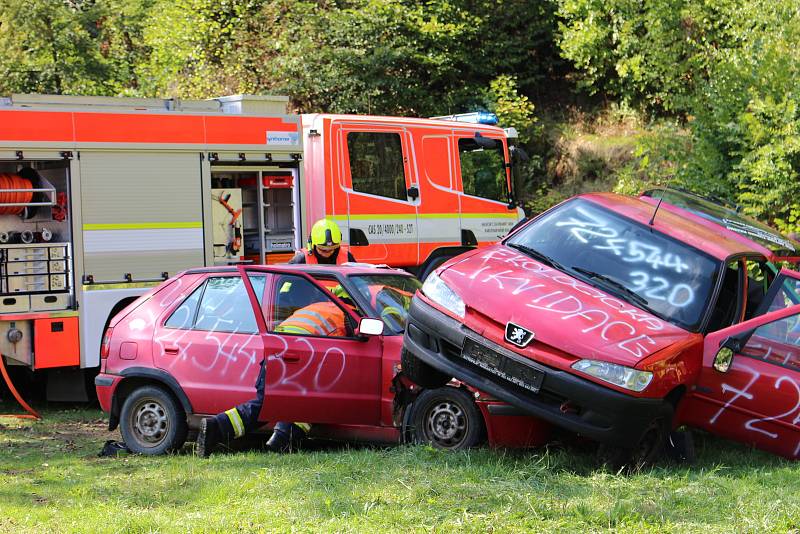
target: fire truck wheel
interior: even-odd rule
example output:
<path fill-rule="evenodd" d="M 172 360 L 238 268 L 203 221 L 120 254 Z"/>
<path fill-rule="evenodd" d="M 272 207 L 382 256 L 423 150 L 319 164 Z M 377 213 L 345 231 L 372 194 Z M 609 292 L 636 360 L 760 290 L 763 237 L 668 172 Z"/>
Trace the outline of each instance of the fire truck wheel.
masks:
<path fill-rule="evenodd" d="M 185 412 L 173 396 L 158 386 L 142 386 L 131 392 L 124 401 L 120 418 L 120 430 L 124 441 L 130 450 L 137 453 L 149 455 L 158 455 L 177 450 L 183 446 L 188 432 Z"/>
<path fill-rule="evenodd" d="M 448 386 L 437 389 L 423 391 L 412 404 L 411 409 L 409 433 L 413 443 L 426 443 L 438 448 L 450 450 L 461 450 L 473 447 L 482 442 L 485 430 L 482 417 L 470 394 L 464 390 Z"/>
<path fill-rule="evenodd" d="M 422 361 L 404 348 L 401 352 L 401 367 L 404 375 L 408 377 L 413 382 L 422 387 L 432 389 L 439 388 L 447 384 L 452 378 L 439 371 Z"/>

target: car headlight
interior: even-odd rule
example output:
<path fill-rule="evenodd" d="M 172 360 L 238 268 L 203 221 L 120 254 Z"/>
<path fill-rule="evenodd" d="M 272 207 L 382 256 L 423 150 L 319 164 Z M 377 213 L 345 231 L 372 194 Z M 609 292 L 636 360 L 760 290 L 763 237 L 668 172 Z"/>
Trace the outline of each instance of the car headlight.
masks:
<path fill-rule="evenodd" d="M 601 361 L 583 359 L 573 364 L 572 368 L 592 376 L 599 379 L 632 391 L 639 392 L 643 391 L 649 384 L 653 377 L 653 373 L 646 371 L 642 371 L 612 363 Z"/>
<path fill-rule="evenodd" d="M 422 290 L 423 294 L 444 308 L 453 312 L 461 318 L 465 318 L 465 305 L 463 300 L 435 273 L 431 273 L 426 279 L 423 285 Z"/>

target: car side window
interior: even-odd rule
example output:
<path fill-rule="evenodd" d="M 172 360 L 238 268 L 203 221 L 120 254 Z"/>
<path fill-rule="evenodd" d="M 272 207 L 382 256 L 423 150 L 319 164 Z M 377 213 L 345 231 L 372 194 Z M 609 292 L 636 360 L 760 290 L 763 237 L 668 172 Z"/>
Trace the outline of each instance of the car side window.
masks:
<path fill-rule="evenodd" d="M 800 314 L 796 314 L 760 326 L 755 330 L 742 350 L 740 354 L 771 363 L 789 367 L 800 372 Z"/>
<path fill-rule="evenodd" d="M 360 316 L 365 316 L 365 313 L 361 310 L 353 299 L 336 278 L 331 278 L 324 275 L 314 275 L 314 279 L 326 290 L 340 299 L 354 310 Z"/>
<path fill-rule="evenodd" d="M 707 330 L 710 332 L 716 331 L 738 322 L 738 313 L 742 297 L 740 289 L 741 269 L 741 265 L 739 260 L 729 261 L 726 267 L 723 280 L 717 300 L 711 316 Z"/>
<path fill-rule="evenodd" d="M 747 287 L 746 302 L 744 320 L 750 319 L 756 316 L 758 310 L 766 295 L 774 276 L 772 272 L 769 268 L 766 260 L 750 259 L 745 260 L 747 271 Z"/>
<path fill-rule="evenodd" d="M 179 307 L 175 309 L 165 323 L 164 327 L 183 329 L 191 329 L 193 326 L 200 298 L 205 287 L 205 282 L 191 293 L 191 295 L 182 302 Z"/>
<path fill-rule="evenodd" d="M 254 313 L 243 281 L 240 276 L 233 277 L 213 277 L 208 279 L 201 299 L 195 323 L 193 328 L 197 330 L 220 332 L 245 333 L 256 333 L 258 329 Z"/>
<path fill-rule="evenodd" d="M 272 313 L 267 325 L 268 331 L 283 334 L 313 336 L 340 337 L 351 335 L 353 329 L 349 317 L 326 293 L 304 277 L 289 275 L 276 276 Z"/>
<path fill-rule="evenodd" d="M 406 190 L 405 168 L 400 134 L 388 132 L 349 132 L 347 136 L 347 142 L 353 190 L 359 192 L 405 201 L 408 199 Z"/>
<path fill-rule="evenodd" d="M 786 308 L 800 303 L 800 280 L 795 279 L 790 277 L 782 278 L 782 282 L 777 291 L 769 302 L 765 310 L 763 305 L 760 312 L 764 314 Z M 780 279 L 775 282 L 780 281 Z"/>
<path fill-rule="evenodd" d="M 165 322 L 164 326 L 170 328 L 207 330 L 216 331 L 250 333 L 256 333 L 257 329 L 246 290 L 239 277 L 228 277 L 224 278 L 210 278 L 196 289 L 176 308 Z M 228 305 L 225 309 L 220 308 L 220 312 L 225 315 L 215 329 L 215 317 L 221 315 L 214 310 L 221 305 L 220 293 L 225 285 L 232 292 L 228 299 L 228 304 L 235 307 L 241 303 L 240 309 L 233 313 Z M 260 274 L 250 275 L 250 281 L 261 305 L 262 304 L 266 285 L 266 275 Z M 201 299 L 208 313 L 198 314 L 198 310 Z"/>

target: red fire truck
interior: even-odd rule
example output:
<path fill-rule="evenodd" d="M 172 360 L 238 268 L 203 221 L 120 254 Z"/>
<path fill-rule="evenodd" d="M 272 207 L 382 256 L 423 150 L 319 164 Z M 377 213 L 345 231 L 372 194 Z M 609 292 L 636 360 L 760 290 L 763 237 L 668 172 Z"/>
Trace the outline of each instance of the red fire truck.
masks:
<path fill-rule="evenodd" d="M 515 204 L 511 176 L 514 149 L 505 130 L 493 125 L 450 120 L 316 114 L 286 115 L 287 97 L 237 95 L 202 101 L 32 95 L 15 95 L 0 102 L 0 363 L 47 371 L 48 398 L 55 400 L 81 397 L 84 393 L 83 369 L 97 369 L 102 333 L 113 315 L 146 290 L 179 271 L 196 266 L 241 263 L 280 263 L 305 244 L 312 222 L 325 216 L 338 222 L 358 260 L 407 268 L 423 276 L 447 259 L 470 248 L 494 243 L 524 216 Z"/>

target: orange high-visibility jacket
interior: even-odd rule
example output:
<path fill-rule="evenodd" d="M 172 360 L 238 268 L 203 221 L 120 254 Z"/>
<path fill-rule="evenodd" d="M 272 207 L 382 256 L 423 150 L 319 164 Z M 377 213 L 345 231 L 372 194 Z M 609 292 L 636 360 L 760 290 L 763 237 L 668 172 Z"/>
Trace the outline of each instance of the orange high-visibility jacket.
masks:
<path fill-rule="evenodd" d="M 344 312 L 338 306 L 331 302 L 317 302 L 299 309 L 276 327 L 276 332 L 322 336 L 337 336 L 342 337 L 346 335 Z"/>
<path fill-rule="evenodd" d="M 343 244 L 340 247 L 336 257 L 336 264 L 339 265 L 343 264 L 349 261 L 352 261 L 348 246 Z M 300 250 L 302 251 L 305 259 L 305 264 L 319 264 L 317 257 L 311 250 L 304 248 Z"/>

